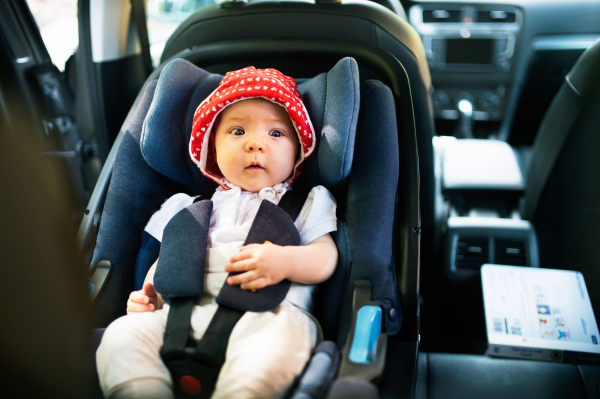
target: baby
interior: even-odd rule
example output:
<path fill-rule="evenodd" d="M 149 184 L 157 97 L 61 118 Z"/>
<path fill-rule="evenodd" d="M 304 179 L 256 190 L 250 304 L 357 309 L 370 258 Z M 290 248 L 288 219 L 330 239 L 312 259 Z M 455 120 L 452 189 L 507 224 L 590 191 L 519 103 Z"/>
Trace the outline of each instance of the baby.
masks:
<path fill-rule="evenodd" d="M 337 249 L 329 233 L 336 230 L 335 201 L 327 189 L 321 186 L 312 189 L 295 223 L 301 237 L 301 246 L 279 246 L 272 243 L 243 245 L 261 202 L 267 200 L 277 204 L 299 174 L 302 161 L 313 152 L 316 142 L 314 131 L 294 80 L 273 69 L 259 70 L 250 67 L 226 74 L 219 87 L 198 108 L 195 114 L 189 151 L 202 173 L 220 185 L 212 197 L 213 207 L 210 222 L 205 270 L 204 295 L 193 308 L 192 321 L 195 339 L 201 339 L 217 308 L 215 300 L 223 284 L 238 285 L 245 290 L 258 290 L 286 279 L 293 282 L 286 299 L 273 311 L 260 313 L 246 312 L 232 331 L 224 363 L 212 398 L 268 398 L 281 396 L 302 370 L 317 342 L 317 327 L 310 314 L 313 285 L 331 277 L 337 263 Z M 171 377 L 160 356 L 169 306 L 154 289 L 153 280 L 158 261 L 148 271 L 142 290 L 131 293 L 127 305 L 127 315 L 116 320 L 107 328 L 97 354 L 97 365 L 103 394 L 109 398 L 173 398 Z M 194 198 L 178 193 L 166 201 L 148 223 L 146 231 L 161 242 L 164 227 L 177 212 L 193 203 Z M 229 272 L 242 272 L 228 278 Z"/>

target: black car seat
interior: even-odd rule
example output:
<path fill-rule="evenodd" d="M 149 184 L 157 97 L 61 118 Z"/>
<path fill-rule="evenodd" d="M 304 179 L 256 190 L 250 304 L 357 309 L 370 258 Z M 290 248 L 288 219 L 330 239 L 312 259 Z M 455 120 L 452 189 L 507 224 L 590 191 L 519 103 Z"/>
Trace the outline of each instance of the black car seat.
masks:
<path fill-rule="evenodd" d="M 596 154 L 600 146 L 600 44 L 597 40 L 582 55 L 568 75 L 547 111 L 536 137 L 531 157 L 522 216 L 532 222 L 536 229 L 542 267 L 548 268 L 578 270 L 583 273 L 597 321 L 600 314 L 600 193 L 600 157 Z M 421 352 L 419 356 L 418 376 L 416 391 L 419 398 L 540 398 L 588 398 L 599 396 L 600 366 L 551 363 L 547 362 L 492 358 L 485 356 Z"/>
<path fill-rule="evenodd" d="M 590 365 L 579 365 L 518 359 L 508 359 L 492 358 L 487 356 L 444 353 L 433 353 L 421 352 L 419 356 L 418 375 L 415 390 L 415 397 L 421 399 L 478 399 L 482 398 L 491 399 L 509 398 L 514 399 L 584 399 L 598 396 L 600 370 L 600 366 Z"/>
<path fill-rule="evenodd" d="M 394 78 L 386 72 L 400 61 L 409 78 L 413 105 L 419 157 L 422 244 L 421 259 L 424 268 L 428 268 L 433 254 L 434 184 L 432 139 L 435 133 L 431 100 L 431 78 L 421 38 L 406 20 L 406 15 L 398 2 L 393 0 L 370 1 L 364 0 L 324 1 L 264 0 L 247 2 L 225 2 L 219 6 L 202 8 L 193 14 L 177 28 L 166 44 L 161 59 L 161 63 L 172 57 L 184 58 L 203 68 L 219 73 L 252 64 L 258 67 L 271 67 L 287 71 L 290 76 L 313 76 L 330 68 L 336 61 L 345 56 L 352 56 L 357 60 L 362 76 L 378 79 L 392 87 Z M 383 51 L 394 58 L 387 64 L 377 55 Z"/>
<path fill-rule="evenodd" d="M 522 217 L 533 222 L 536 229 L 540 254 L 540 265 L 547 268 L 578 270 L 583 273 L 597 321 L 600 315 L 600 234 L 600 158 L 596 152 L 600 147 L 600 51 L 600 41 L 596 41 L 581 56 L 567 76 L 545 115 L 534 142 L 529 169 Z"/>
<path fill-rule="evenodd" d="M 394 90 L 402 95 L 394 97 L 388 88 L 376 81 L 359 81 L 358 68 L 351 58 L 339 62 L 329 73 L 302 82 L 300 88 L 317 132 L 322 132 L 318 152 L 307 160 L 300 179 L 311 179 L 309 185 L 325 184 L 338 200 L 339 229 L 334 237 L 340 253 L 340 261 L 335 276 L 322 285 L 315 309 L 326 339 L 333 340 L 342 349 L 353 326 L 361 281 L 369 281 L 372 287 L 367 290 L 366 301 L 375 301 L 383 310 L 383 331 L 393 336 L 388 343 L 388 363 L 383 376 L 382 393 L 395 394 L 403 390 L 411 393 L 418 343 L 397 333 L 404 319 L 409 321 L 407 336 L 414 334 L 416 315 L 411 307 L 399 306 L 398 291 L 403 293 L 400 303 L 412 293 L 412 303 L 416 301 L 416 276 L 409 273 L 418 269 L 418 167 L 409 86 L 400 64 L 393 72 L 397 77 Z M 151 107 L 161 107 L 154 103 L 156 80 L 163 67 L 151 75 L 122 131 L 105 169 L 106 175 L 113 172 L 109 188 L 105 179 L 100 181 L 89 208 L 90 215 L 99 214 L 106 197 L 91 270 L 108 269 L 111 274 L 104 284 L 100 281 L 97 291 L 104 290 L 95 303 L 98 326 L 104 326 L 124 313 L 127 296 L 134 288 L 135 261 L 140 244 L 140 233 L 151 214 L 169 196 L 177 192 L 211 195 L 215 186 L 188 161 L 186 145 L 191 129 L 192 108 L 216 87 L 222 77 L 205 72 L 182 60 L 175 60 L 196 73 L 174 73 L 181 89 L 160 92 L 171 102 L 179 103 L 178 113 L 167 110 L 157 113 L 164 118 L 165 132 L 172 138 L 163 144 L 144 142 L 148 137 L 142 135 L 144 121 Z M 349 99 L 335 87 L 353 84 L 361 96 L 356 101 L 355 117 L 339 118 L 350 112 L 344 105 Z M 356 134 L 353 150 L 349 140 L 345 151 L 340 152 L 338 136 L 342 125 L 350 125 L 354 119 Z M 151 162 L 143 153 L 152 145 L 164 146 L 166 158 L 154 157 Z M 84 220 L 80 231 L 82 242 L 93 235 L 93 218 L 89 216 Z M 352 365 L 345 365 L 346 375 L 360 376 L 361 371 Z M 403 368 L 402 378 L 397 377 L 398 370 Z M 334 73 L 344 68 L 345 74 Z"/>

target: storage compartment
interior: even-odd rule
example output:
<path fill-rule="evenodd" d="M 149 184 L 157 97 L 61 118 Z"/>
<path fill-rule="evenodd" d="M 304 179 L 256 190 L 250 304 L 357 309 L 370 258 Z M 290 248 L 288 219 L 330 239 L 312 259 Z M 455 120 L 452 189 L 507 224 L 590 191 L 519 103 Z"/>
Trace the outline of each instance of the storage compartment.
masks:
<path fill-rule="evenodd" d="M 533 226 L 527 221 L 515 219 L 464 217 L 450 217 L 447 222 L 445 261 L 445 268 L 449 278 L 454 281 L 463 281 L 471 279 L 478 279 L 481 265 L 487 263 L 520 266 L 539 267 L 539 256 L 536 236 Z"/>

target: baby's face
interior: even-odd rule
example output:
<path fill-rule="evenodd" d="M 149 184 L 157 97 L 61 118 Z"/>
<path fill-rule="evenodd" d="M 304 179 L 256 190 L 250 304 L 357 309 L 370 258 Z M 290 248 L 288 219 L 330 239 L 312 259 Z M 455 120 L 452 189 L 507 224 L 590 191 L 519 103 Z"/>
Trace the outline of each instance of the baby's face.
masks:
<path fill-rule="evenodd" d="M 256 192 L 263 188 L 285 181 L 291 174 L 294 167 L 299 146 L 297 134 L 286 111 L 283 107 L 261 98 L 256 98 L 240 101 L 227 107 L 222 111 L 214 128 L 215 136 L 215 159 L 224 177 L 233 184 L 238 186 L 247 191 Z"/>

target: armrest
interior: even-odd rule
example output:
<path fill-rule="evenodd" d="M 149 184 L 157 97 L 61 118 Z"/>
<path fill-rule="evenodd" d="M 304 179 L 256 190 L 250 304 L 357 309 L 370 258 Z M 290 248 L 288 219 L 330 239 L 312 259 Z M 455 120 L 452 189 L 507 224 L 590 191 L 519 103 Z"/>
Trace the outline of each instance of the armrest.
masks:
<path fill-rule="evenodd" d="M 443 155 L 443 175 L 442 184 L 443 190 L 491 190 L 524 191 L 525 185 L 517 159 L 513 150 L 506 142 L 494 140 L 463 139 L 445 148 Z"/>
<path fill-rule="evenodd" d="M 381 333 L 382 313 L 379 304 L 371 299 L 371 284 L 366 280 L 357 280 L 354 285 L 353 312 L 352 323 L 344 349 L 340 369 L 339 377 L 353 377 L 369 381 L 373 381 L 383 374 L 386 358 L 388 337 L 386 333 Z"/>

